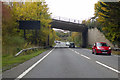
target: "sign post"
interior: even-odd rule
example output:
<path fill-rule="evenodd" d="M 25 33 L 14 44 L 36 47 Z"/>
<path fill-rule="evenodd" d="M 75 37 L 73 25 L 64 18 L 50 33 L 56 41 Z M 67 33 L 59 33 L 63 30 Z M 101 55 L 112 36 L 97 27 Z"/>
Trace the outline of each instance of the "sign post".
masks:
<path fill-rule="evenodd" d="M 26 41 L 26 30 L 24 28 L 24 38 Z"/>
<path fill-rule="evenodd" d="M 40 29 L 41 25 L 40 27 L 40 21 L 35 21 L 28 20 L 24 21 L 19 21 L 19 29 L 25 30 L 24 31 L 24 38 L 26 41 L 26 30 L 35 30 L 35 38 L 37 38 L 37 34 L 37 30 Z M 37 39 L 35 40 L 35 44 L 37 44 Z"/>

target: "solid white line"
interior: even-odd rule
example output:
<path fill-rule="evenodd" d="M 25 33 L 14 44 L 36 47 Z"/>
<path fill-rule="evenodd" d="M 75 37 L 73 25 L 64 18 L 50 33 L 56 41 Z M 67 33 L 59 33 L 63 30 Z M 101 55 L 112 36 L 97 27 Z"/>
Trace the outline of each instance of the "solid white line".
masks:
<path fill-rule="evenodd" d="M 86 57 L 84 58 L 90 59 L 90 58 L 86 56 L 81 54 L 81 56 Z"/>
<path fill-rule="evenodd" d="M 52 50 L 39 60 L 29 68 L 16 78 L 15 80 L 18 80 L 22 78 L 29 72 L 37 65 L 50 54 L 54 49 L 54 47 Z"/>
<path fill-rule="evenodd" d="M 120 73 L 120 71 L 117 70 L 104 64 L 98 61 L 95 62 L 109 69 L 118 73 Z"/>

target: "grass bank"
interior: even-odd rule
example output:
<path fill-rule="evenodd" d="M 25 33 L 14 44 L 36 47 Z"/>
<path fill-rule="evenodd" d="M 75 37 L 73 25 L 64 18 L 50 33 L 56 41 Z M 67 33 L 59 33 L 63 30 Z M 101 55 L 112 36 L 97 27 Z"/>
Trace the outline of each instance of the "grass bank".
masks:
<path fill-rule="evenodd" d="M 86 49 L 88 49 L 92 50 L 93 49 L 89 47 Z"/>
<path fill-rule="evenodd" d="M 3 72 L 12 68 L 30 59 L 38 55 L 47 50 L 48 49 L 39 49 L 35 50 L 31 50 L 23 53 L 20 53 L 22 54 L 16 57 L 12 55 L 3 55 L 2 58 L 2 72 Z"/>
<path fill-rule="evenodd" d="M 119 55 L 120 55 L 120 51 L 113 51 L 112 49 L 112 54 Z"/>

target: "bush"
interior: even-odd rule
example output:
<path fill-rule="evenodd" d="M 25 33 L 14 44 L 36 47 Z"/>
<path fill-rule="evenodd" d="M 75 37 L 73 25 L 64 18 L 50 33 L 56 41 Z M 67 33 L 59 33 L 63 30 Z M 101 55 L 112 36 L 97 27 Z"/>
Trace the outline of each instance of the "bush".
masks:
<path fill-rule="evenodd" d="M 21 50 L 24 45 L 25 42 L 23 38 L 16 36 L 5 36 L 7 37 L 3 37 L 3 45 L 2 49 L 3 53 L 2 51 L 3 55 L 8 54 L 12 54 L 12 55 L 16 54 L 19 50 Z"/>

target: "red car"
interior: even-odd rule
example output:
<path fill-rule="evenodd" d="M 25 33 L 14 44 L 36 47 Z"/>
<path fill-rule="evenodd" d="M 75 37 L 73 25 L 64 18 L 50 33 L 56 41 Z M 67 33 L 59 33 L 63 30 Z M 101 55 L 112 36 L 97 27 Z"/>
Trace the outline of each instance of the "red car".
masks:
<path fill-rule="evenodd" d="M 92 48 L 92 53 L 95 54 L 106 54 L 111 55 L 111 47 L 109 46 L 104 42 L 98 42 L 94 43 L 94 44 Z"/>

